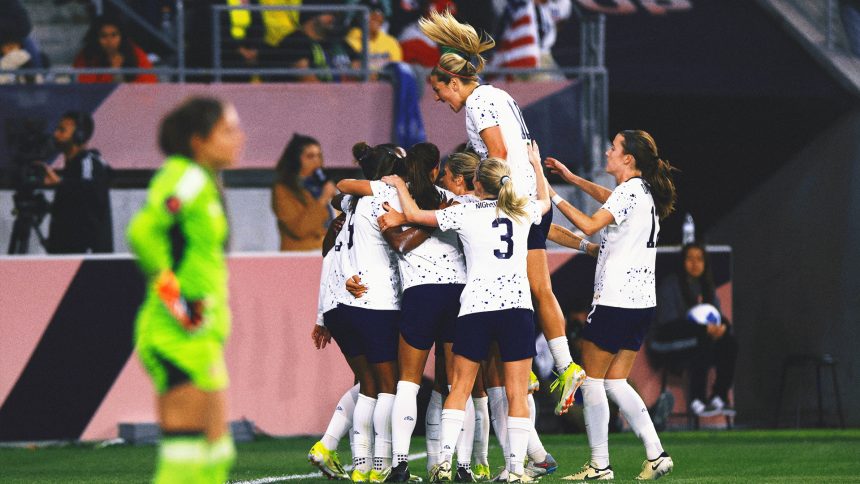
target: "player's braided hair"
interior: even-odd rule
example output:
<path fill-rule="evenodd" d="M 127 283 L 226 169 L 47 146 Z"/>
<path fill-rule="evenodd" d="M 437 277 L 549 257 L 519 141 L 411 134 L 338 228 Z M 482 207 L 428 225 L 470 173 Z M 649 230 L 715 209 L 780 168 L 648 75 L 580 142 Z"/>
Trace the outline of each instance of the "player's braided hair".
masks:
<path fill-rule="evenodd" d="M 489 35 L 479 36 L 472 26 L 458 22 L 448 10 L 443 13 L 431 11 L 428 18 L 420 18 L 419 26 L 423 33 L 433 41 L 440 45 L 442 55 L 430 75 L 436 76 L 438 80 L 447 83 L 453 78 L 460 78 L 464 83 L 477 82 L 477 75 L 484 69 L 485 59 L 479 54 L 494 47 L 496 42 Z"/>

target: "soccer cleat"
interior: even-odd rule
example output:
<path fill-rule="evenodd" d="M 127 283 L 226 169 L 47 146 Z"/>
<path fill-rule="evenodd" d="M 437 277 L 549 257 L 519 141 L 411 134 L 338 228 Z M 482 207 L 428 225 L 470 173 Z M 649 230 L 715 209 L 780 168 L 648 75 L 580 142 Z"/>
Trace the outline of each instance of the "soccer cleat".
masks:
<path fill-rule="evenodd" d="M 467 483 L 473 483 L 477 481 L 471 469 L 464 466 L 460 466 L 458 465 L 456 474 L 454 478 L 454 482 Z"/>
<path fill-rule="evenodd" d="M 671 457 L 664 451 L 658 458 L 652 461 L 650 460 L 644 460 L 642 470 L 639 475 L 634 479 L 638 480 L 655 480 L 671 472 L 673 468 L 673 462 Z"/>
<path fill-rule="evenodd" d="M 452 476 L 451 463 L 447 461 L 444 461 L 439 464 L 435 465 L 431 470 L 430 475 L 430 482 L 448 482 L 452 481 Z"/>
<path fill-rule="evenodd" d="M 555 414 L 560 415 L 565 414 L 573 403 L 576 390 L 580 387 L 585 380 L 586 376 L 585 372 L 580 366 L 575 363 L 571 362 L 568 366 L 557 378 L 550 386 L 550 391 L 553 392 L 557 389 L 560 389 L 560 394 L 559 401 L 555 409 Z"/>
<path fill-rule="evenodd" d="M 610 465 L 603 469 L 598 469 L 592 466 L 590 462 L 587 462 L 578 472 L 568 476 L 562 477 L 562 480 L 574 481 L 595 480 L 614 480 L 614 473 Z"/>
<path fill-rule="evenodd" d="M 536 463 L 530 460 L 525 467 L 525 473 L 532 478 L 538 478 L 552 473 L 558 468 L 558 464 L 552 456 L 551 454 L 547 453 L 545 460 L 540 463 Z"/>
<path fill-rule="evenodd" d="M 352 472 L 350 479 L 354 482 L 370 482 L 370 475 L 371 471 L 367 470 L 362 470 L 358 468 L 354 468 Z"/>
<path fill-rule="evenodd" d="M 491 474 L 490 470 L 489 465 L 485 464 L 474 464 L 471 469 L 476 481 L 487 481 L 491 479 Z"/>
<path fill-rule="evenodd" d="M 311 464 L 320 469 L 323 474 L 330 479 L 340 479 L 347 480 L 350 478 L 339 461 L 338 456 L 336 451 L 329 451 L 320 440 L 313 445 L 308 454 L 308 459 Z"/>
<path fill-rule="evenodd" d="M 423 482 L 423 479 L 419 476 L 412 474 L 411 475 L 410 473 L 408 482 L 414 482 L 412 483 L 419 482 Z"/>
<path fill-rule="evenodd" d="M 528 392 L 532 393 L 539 391 L 540 386 L 540 382 L 536 374 L 532 371 L 530 372 L 528 388 Z"/>
<path fill-rule="evenodd" d="M 386 481 L 388 477 L 391 472 L 391 468 L 389 467 L 382 470 L 371 469 L 369 476 L 369 482 L 376 483 L 381 483 Z"/>
<path fill-rule="evenodd" d="M 401 462 L 396 466 L 392 468 L 385 482 L 409 482 L 410 474 L 407 462 Z"/>
<path fill-rule="evenodd" d="M 539 479 L 533 478 L 526 473 L 521 474 L 517 474 L 509 471 L 507 478 L 507 483 L 528 483 L 537 482 Z"/>

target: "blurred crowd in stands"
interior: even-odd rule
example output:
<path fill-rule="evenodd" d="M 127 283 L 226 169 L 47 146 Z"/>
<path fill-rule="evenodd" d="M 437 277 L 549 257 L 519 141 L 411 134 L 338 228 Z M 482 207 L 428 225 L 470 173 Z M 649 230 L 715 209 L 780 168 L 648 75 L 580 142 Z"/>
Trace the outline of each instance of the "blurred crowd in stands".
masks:
<path fill-rule="evenodd" d="M 550 68 L 556 65 L 550 53 L 558 31 L 571 16 L 573 0 L 203 0 L 184 3 L 185 66 L 189 68 L 213 68 L 214 52 L 221 52 L 217 64 L 226 69 L 270 69 L 309 68 L 317 70 L 310 74 L 274 75 L 263 72 L 237 76 L 225 76 L 223 80 L 243 82 L 337 82 L 351 79 L 338 73 L 342 69 L 361 69 L 364 20 L 356 11 L 290 10 L 266 9 L 270 7 L 349 5 L 366 7 L 371 11 L 367 23 L 368 67 L 375 75 L 389 63 L 398 61 L 430 68 L 439 56 L 438 47 L 419 31 L 417 21 L 431 11 L 451 10 L 462 22 L 467 22 L 496 39 L 498 45 L 491 52 L 490 67 L 533 68 Z M 152 38 L 152 31 L 174 40 L 177 33 L 175 4 L 167 0 L 143 0 L 127 2 L 151 28 L 145 28 L 108 2 L 97 15 L 94 5 L 84 0 L 76 0 L 87 4 L 92 21 L 72 65 L 76 68 L 115 68 L 148 69 L 162 65 L 172 66 L 177 55 Z M 49 59 L 38 51 L 28 13 L 19 0 L 0 0 L 0 45 L 2 49 L 1 69 L 50 67 Z M 127 82 L 158 82 L 156 73 L 134 71 L 130 74 L 90 73 L 77 75 L 76 81 L 83 83 Z M 39 82 L 38 78 L 6 74 L 0 78 L 1 83 Z M 259 7 L 264 9 L 234 9 L 222 11 L 216 23 L 212 19 L 212 6 Z M 218 48 L 213 50 L 213 39 L 220 39 Z M 220 29 L 216 36 L 212 28 Z"/>

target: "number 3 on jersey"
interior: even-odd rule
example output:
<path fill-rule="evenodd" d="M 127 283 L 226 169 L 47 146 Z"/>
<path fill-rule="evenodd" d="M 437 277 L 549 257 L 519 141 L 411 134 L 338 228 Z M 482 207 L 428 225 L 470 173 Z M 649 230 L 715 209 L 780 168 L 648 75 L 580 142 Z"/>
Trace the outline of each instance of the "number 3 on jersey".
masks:
<path fill-rule="evenodd" d="M 498 228 L 503 225 L 505 228 L 505 234 L 501 235 L 500 239 L 507 244 L 505 253 L 498 249 L 493 250 L 495 257 L 501 259 L 509 259 L 513 254 L 513 242 L 512 238 L 513 234 L 513 228 L 512 223 L 509 219 L 502 217 L 494 220 L 492 224 L 493 229 Z"/>

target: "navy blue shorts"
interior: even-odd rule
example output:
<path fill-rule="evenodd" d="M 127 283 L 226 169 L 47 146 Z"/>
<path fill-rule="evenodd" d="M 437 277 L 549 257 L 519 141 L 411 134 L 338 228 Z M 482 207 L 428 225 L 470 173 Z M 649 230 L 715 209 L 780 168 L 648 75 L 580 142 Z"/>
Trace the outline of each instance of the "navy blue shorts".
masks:
<path fill-rule="evenodd" d="M 339 304 L 331 325 L 325 318 L 331 311 L 324 314 L 324 321 L 345 356 L 350 357 L 364 355 L 369 363 L 379 363 L 395 361 L 397 357 L 398 337 L 397 327 L 400 316 L 400 310 L 375 310 L 355 307 Z"/>
<path fill-rule="evenodd" d="M 401 306 L 400 334 L 409 345 L 420 350 L 429 350 L 437 340 L 448 342 L 453 341 L 455 326 L 460 307 L 459 299 L 465 284 L 425 284 L 408 288 L 403 292 Z"/>
<path fill-rule="evenodd" d="M 552 222 L 553 216 L 553 211 L 551 207 L 550 210 L 543 216 L 539 225 L 531 224 L 527 242 L 527 250 L 539 249 L 546 250 L 546 243 Z"/>
<path fill-rule="evenodd" d="M 586 339 L 592 342 L 601 348 L 614 354 L 622 349 L 634 351 L 639 350 L 648 331 L 654 316 L 655 308 L 622 308 L 607 306 L 597 305 L 592 308 L 581 334 Z"/>
<path fill-rule="evenodd" d="M 506 362 L 535 357 L 535 332 L 533 311 L 528 309 L 516 308 L 510 309 L 468 314 L 457 318 L 456 335 L 452 351 L 473 361 L 486 361 L 490 344 L 493 340 L 498 342 L 502 361 Z"/>

